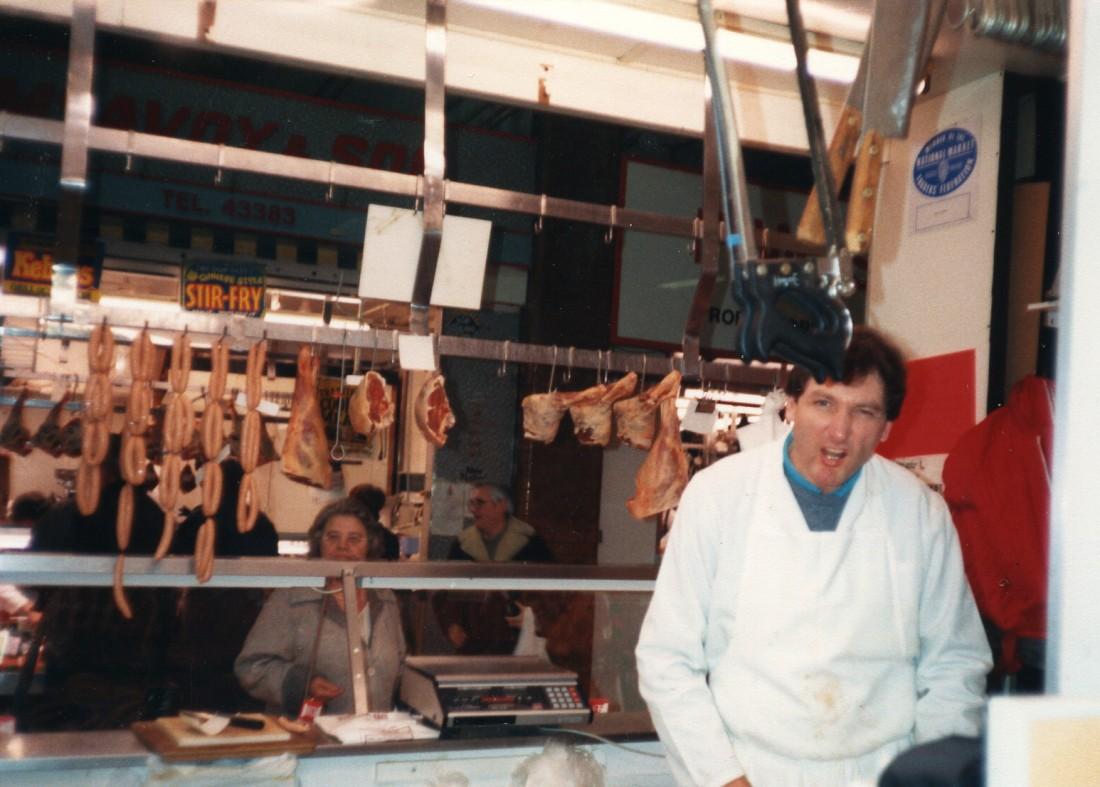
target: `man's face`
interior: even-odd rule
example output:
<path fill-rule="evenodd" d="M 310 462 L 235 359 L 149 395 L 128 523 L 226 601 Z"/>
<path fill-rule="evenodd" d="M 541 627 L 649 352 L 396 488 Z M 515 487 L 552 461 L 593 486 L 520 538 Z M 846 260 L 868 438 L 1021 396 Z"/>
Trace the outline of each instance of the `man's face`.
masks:
<path fill-rule="evenodd" d="M 878 443 L 887 437 L 891 424 L 885 418 L 885 385 L 876 371 L 846 385 L 828 380 L 822 385 L 810 378 L 800 398 L 787 400 L 787 419 L 793 422 L 793 436 L 790 452 L 791 461 L 801 474 L 825 493 L 834 492 L 871 457 Z"/>
<path fill-rule="evenodd" d="M 491 536 L 496 534 L 504 525 L 506 517 L 507 505 L 504 500 L 494 501 L 490 490 L 482 487 L 478 487 L 473 490 L 468 502 L 469 509 L 474 521 L 474 525 L 484 533 Z"/>

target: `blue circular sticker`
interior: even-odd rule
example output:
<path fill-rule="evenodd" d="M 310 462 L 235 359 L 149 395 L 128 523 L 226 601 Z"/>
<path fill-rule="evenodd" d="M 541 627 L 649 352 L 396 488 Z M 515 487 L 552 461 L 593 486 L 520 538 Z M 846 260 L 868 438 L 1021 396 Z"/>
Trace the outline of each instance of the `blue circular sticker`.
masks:
<path fill-rule="evenodd" d="M 965 183 L 977 165 L 977 140 L 973 134 L 963 128 L 953 128 L 937 133 L 922 147 L 916 157 L 913 169 L 914 186 L 923 194 L 930 197 L 940 197 L 951 193 Z"/>

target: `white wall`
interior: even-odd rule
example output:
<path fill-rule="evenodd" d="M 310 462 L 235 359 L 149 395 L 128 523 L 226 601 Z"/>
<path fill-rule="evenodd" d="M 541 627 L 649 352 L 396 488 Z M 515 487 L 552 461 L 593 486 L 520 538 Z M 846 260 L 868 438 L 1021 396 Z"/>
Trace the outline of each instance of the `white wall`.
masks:
<path fill-rule="evenodd" d="M 993 258 L 1003 74 L 996 73 L 956 88 L 947 94 L 919 102 L 914 108 L 908 138 L 888 141 L 882 175 L 868 285 L 867 322 L 893 335 L 912 359 L 971 349 L 976 351 L 975 413 L 984 414 L 988 383 L 990 315 L 992 303 Z M 973 201 L 970 218 L 921 231 L 915 230 L 915 211 L 921 199 L 913 184 L 913 165 L 917 152 L 937 132 L 958 124 L 973 130 L 978 140 L 978 164 L 971 177 L 954 195 L 967 191 Z"/>

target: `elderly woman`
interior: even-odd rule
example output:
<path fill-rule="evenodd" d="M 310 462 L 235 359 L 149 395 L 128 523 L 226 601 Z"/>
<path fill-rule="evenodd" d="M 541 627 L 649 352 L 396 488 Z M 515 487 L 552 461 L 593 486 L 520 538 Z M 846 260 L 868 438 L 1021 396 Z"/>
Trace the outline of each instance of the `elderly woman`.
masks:
<path fill-rule="evenodd" d="M 296 716 L 304 699 L 311 697 L 324 703 L 327 714 L 353 713 L 353 694 L 349 665 L 343 592 L 340 579 L 329 578 L 323 591 L 312 588 L 277 589 L 273 591 L 252 628 L 235 663 L 235 673 L 243 688 L 251 695 L 268 703 L 268 710 Z M 392 591 L 359 589 L 356 601 L 360 615 L 370 711 L 389 711 L 392 707 L 406 647 L 397 603 Z M 341 561 L 361 561 L 381 558 L 384 547 L 382 529 L 360 502 L 350 498 L 329 504 L 319 512 L 308 532 L 310 557 Z"/>

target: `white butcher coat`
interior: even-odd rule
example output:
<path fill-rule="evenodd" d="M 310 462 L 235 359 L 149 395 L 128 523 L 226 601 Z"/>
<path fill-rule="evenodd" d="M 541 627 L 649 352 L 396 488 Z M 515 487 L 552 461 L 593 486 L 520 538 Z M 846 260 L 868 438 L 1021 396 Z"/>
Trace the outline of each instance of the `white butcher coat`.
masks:
<path fill-rule="evenodd" d="M 898 752 L 911 745 L 952 734 L 975 735 L 980 731 L 985 677 L 991 666 L 989 647 L 964 572 L 957 536 L 944 501 L 907 470 L 876 455 L 862 469 L 835 532 L 810 532 L 782 469 L 783 440 L 726 458 L 697 474 L 684 491 L 636 651 L 640 688 L 680 784 L 721 785 L 746 773 L 755 787 L 843 785 L 856 778 L 870 778 Z"/>

